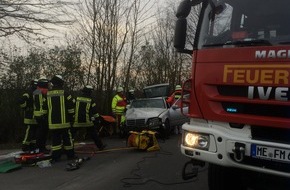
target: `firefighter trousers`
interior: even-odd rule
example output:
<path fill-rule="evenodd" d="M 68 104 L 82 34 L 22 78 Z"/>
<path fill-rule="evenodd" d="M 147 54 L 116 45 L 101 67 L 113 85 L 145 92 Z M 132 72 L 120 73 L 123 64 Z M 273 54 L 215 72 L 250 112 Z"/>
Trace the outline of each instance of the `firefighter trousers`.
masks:
<path fill-rule="evenodd" d="M 22 150 L 25 151 L 32 151 L 36 149 L 36 135 L 38 127 L 38 124 L 25 124 L 26 129 L 24 138 L 22 142 Z"/>
<path fill-rule="evenodd" d="M 73 135 L 73 139 L 75 138 L 77 131 L 84 129 L 86 130 L 86 132 L 91 138 L 94 142 L 96 146 L 100 149 L 103 149 L 104 145 L 98 134 L 97 129 L 97 127 L 96 126 L 93 126 L 89 127 L 73 127 L 72 133 Z"/>
<path fill-rule="evenodd" d="M 48 124 L 46 120 L 37 120 L 38 124 L 39 122 L 39 127 L 37 131 L 36 144 L 39 149 L 40 152 L 44 152 L 48 150 L 46 148 L 46 144 L 48 133 Z"/>
<path fill-rule="evenodd" d="M 117 114 L 115 115 L 116 123 L 114 131 L 115 134 L 119 134 L 120 133 L 120 129 L 121 125 L 123 125 L 125 121 L 125 115 L 123 114 Z"/>
<path fill-rule="evenodd" d="M 68 160 L 73 159 L 75 158 L 75 154 L 74 152 L 72 136 L 71 132 L 69 128 L 65 128 L 61 129 L 53 129 L 51 130 L 52 144 L 51 151 L 52 149 L 52 160 L 57 161 L 59 161 L 61 157 L 62 153 L 62 150 L 65 150 L 64 151 L 67 156 L 67 158 Z"/>

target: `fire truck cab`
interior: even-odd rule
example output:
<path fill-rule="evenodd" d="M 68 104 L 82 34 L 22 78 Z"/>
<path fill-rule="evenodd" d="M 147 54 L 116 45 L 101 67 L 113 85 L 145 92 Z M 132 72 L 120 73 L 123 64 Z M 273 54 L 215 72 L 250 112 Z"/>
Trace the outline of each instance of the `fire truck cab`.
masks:
<path fill-rule="evenodd" d="M 183 100 L 183 105 L 190 107 L 187 116 L 190 117 L 190 122 L 183 125 L 183 134 L 181 148 L 181 153 L 191 159 L 190 164 L 202 166 L 209 162 L 208 181 L 210 189 L 246 189 L 240 182 L 252 173 L 264 176 L 273 176 L 288 181 L 288 190 L 290 186 L 290 94 L 289 90 L 290 84 L 290 19 L 289 2 L 284 0 L 182 0 L 178 8 L 174 44 L 178 52 L 192 54 L 191 78 L 183 84 L 183 94 L 189 94 Z M 189 46 L 187 39 L 194 35 L 194 46 Z M 195 175 L 186 174 L 186 165 L 183 172 L 185 178 Z M 194 27 L 195 19 L 194 15 L 198 15 L 198 24 Z M 187 30 L 193 27 L 195 31 Z"/>

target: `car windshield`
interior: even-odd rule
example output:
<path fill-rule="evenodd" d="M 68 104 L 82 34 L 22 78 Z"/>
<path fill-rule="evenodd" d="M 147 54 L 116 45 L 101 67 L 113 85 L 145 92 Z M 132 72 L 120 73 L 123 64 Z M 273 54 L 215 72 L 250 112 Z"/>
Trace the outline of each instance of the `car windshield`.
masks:
<path fill-rule="evenodd" d="M 166 108 L 165 104 L 163 100 L 164 99 L 141 99 L 139 100 L 135 100 L 132 102 L 130 107 L 133 108 Z"/>
<path fill-rule="evenodd" d="M 198 47 L 201 48 L 217 48 L 243 46 L 269 46 L 277 44 L 290 44 L 290 12 L 288 8 L 289 1 L 283 0 L 266 0 L 262 1 L 258 0 L 223 0 L 215 2 L 215 7 L 210 2 L 202 13 L 204 13 L 200 31 Z"/>

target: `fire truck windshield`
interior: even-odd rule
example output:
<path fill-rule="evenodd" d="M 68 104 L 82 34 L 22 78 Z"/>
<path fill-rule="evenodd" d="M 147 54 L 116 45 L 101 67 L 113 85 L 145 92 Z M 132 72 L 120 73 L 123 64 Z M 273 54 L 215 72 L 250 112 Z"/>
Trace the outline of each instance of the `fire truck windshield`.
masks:
<path fill-rule="evenodd" d="M 229 47 L 252 46 L 267 46 L 279 44 L 290 44 L 290 13 L 287 0 L 279 0 L 279 4 L 276 0 L 223 0 L 213 4 L 209 3 L 206 7 L 203 7 L 201 28 L 197 39 L 199 39 L 198 46 L 199 49 L 204 48 L 218 48 Z"/>

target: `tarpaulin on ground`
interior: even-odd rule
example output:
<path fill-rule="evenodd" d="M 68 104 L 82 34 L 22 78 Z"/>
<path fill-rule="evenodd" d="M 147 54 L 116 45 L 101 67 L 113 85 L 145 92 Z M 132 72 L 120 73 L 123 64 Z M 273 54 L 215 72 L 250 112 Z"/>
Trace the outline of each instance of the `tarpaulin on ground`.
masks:
<path fill-rule="evenodd" d="M 21 168 L 23 166 L 20 164 L 16 164 L 14 161 L 8 160 L 4 161 L 1 161 L 0 164 L 0 173 L 5 173 L 16 170 Z"/>

